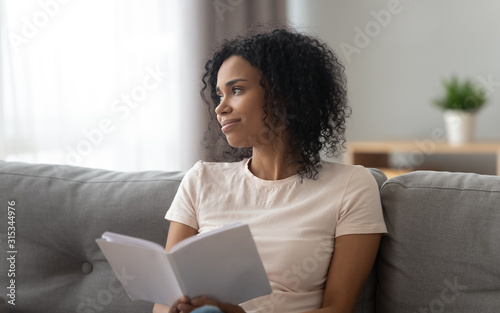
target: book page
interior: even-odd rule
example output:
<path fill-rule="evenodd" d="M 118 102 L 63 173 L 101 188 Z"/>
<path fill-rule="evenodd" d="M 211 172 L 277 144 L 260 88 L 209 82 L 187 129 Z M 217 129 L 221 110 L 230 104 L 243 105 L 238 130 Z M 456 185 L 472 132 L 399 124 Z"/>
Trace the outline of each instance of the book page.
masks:
<path fill-rule="evenodd" d="M 147 240 L 139 238 L 129 236 L 115 233 L 111 232 L 105 232 L 101 237 L 107 241 L 110 242 L 120 242 L 120 243 L 132 245 L 137 246 L 148 247 L 155 250 L 160 251 L 165 251 L 165 248 L 158 244 L 154 242 Z"/>
<path fill-rule="evenodd" d="M 163 304 L 170 305 L 183 294 L 177 281 L 176 276 L 169 262 L 169 258 L 165 250 L 158 251 L 149 247 L 145 247 L 117 242 L 109 242 L 104 239 L 97 239 L 96 241 L 112 267 L 115 274 L 122 284 L 131 299 L 140 299 Z"/>
<path fill-rule="evenodd" d="M 186 242 L 181 242 L 172 249 L 170 254 L 176 265 L 176 269 L 181 277 L 188 296 L 192 297 L 204 295 L 219 301 L 235 304 L 239 304 L 246 301 L 272 292 L 267 276 L 248 225 L 242 224 L 235 224 L 189 238 Z"/>
<path fill-rule="evenodd" d="M 244 227 L 246 225 L 244 224 L 239 222 L 221 227 L 198 235 L 189 237 L 179 242 L 170 249 L 170 253 L 172 253 L 184 247 L 189 245 L 193 242 L 201 240 L 203 240 L 202 238 L 216 235 L 216 234 L 229 231 L 231 229 Z"/>

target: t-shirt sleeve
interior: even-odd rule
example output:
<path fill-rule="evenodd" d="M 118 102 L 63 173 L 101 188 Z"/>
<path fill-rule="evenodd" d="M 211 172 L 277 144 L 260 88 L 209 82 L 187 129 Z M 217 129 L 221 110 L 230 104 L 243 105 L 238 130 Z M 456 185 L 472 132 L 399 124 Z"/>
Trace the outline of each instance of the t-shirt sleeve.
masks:
<path fill-rule="evenodd" d="M 335 237 L 350 234 L 360 234 L 379 233 L 386 234 L 387 230 L 383 216 L 379 190 L 376 180 L 370 172 L 363 167 L 359 166 L 354 170 L 346 187 L 341 203 Z"/>
<path fill-rule="evenodd" d="M 170 221 L 177 222 L 187 225 L 195 229 L 199 229 L 197 218 L 198 196 L 199 185 L 200 178 L 199 180 L 201 161 L 198 161 L 191 169 L 187 171 L 167 212 L 164 218 Z"/>

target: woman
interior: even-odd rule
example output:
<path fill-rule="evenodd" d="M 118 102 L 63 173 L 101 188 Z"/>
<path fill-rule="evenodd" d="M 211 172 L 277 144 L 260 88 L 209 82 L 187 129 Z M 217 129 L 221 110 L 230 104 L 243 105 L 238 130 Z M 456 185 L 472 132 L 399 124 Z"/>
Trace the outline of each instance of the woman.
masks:
<path fill-rule="evenodd" d="M 321 161 L 320 150 L 331 156 L 340 154 L 344 143 L 345 122 L 349 112 L 346 102 L 346 85 L 343 67 L 326 44 L 314 38 L 290 30 L 278 29 L 273 31 L 226 41 L 206 64 L 202 93 L 208 88 L 211 99 L 207 103 L 220 126 L 208 128 L 227 139 L 226 145 L 217 145 L 220 157 L 229 162 L 198 162 L 186 175 L 166 216 L 170 223 L 166 251 L 185 238 L 238 221 L 248 223 L 252 232 L 273 290 L 272 294 L 237 305 L 225 304 L 203 297 L 192 299 L 183 296 L 170 308 L 156 304 L 154 312 L 270 312 L 283 313 L 306 312 L 352 312 L 362 287 L 373 265 L 382 233 L 386 233 L 377 185 L 371 174 L 364 167 Z"/>

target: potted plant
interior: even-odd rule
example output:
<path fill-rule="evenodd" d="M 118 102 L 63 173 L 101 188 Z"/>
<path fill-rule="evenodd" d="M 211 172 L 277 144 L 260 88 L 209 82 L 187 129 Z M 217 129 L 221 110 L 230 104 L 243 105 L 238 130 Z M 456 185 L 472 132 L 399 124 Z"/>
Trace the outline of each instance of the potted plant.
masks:
<path fill-rule="evenodd" d="M 459 145 L 474 141 L 476 113 L 483 107 L 487 100 L 486 93 L 482 88 L 469 79 L 465 79 L 461 82 L 455 75 L 451 79 L 441 81 L 445 91 L 444 95 L 434 100 L 434 104 L 438 107 L 443 110 L 443 113 L 449 145 Z"/>

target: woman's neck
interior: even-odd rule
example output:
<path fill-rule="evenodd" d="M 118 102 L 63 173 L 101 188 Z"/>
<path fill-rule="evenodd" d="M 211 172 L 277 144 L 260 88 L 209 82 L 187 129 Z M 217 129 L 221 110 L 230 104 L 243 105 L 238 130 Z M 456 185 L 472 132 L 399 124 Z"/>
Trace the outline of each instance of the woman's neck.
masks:
<path fill-rule="evenodd" d="M 258 148 L 254 147 L 253 150 L 252 159 L 249 165 L 249 169 L 255 176 L 265 180 L 281 180 L 297 174 L 300 167 L 300 165 L 296 163 L 290 164 L 286 160 L 285 155 L 281 149 L 274 149 L 270 147 L 262 148 Z"/>

